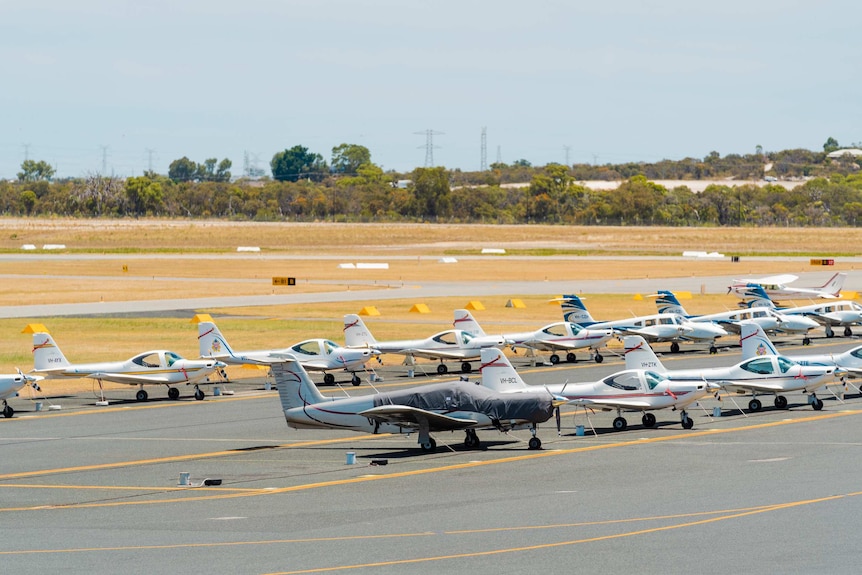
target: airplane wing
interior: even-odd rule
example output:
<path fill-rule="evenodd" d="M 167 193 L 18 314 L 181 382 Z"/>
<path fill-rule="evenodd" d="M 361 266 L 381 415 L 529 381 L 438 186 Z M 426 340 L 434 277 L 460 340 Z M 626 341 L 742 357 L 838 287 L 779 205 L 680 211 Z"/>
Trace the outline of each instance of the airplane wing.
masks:
<path fill-rule="evenodd" d="M 791 283 L 798 279 L 798 276 L 791 274 L 783 274 L 779 275 L 750 279 L 744 281 L 753 283 L 764 284 L 786 284 Z"/>
<path fill-rule="evenodd" d="M 629 409 L 634 409 L 638 410 L 654 408 L 651 404 L 644 400 L 640 400 L 631 398 L 627 399 L 610 399 L 612 398 L 602 399 L 581 398 L 567 401 L 572 405 L 576 405 L 588 407 L 603 407 Z"/>
<path fill-rule="evenodd" d="M 166 384 L 177 383 L 171 381 L 169 377 L 165 374 L 162 375 L 158 374 L 149 375 L 143 374 L 134 374 L 134 375 L 115 372 L 96 372 L 81 377 L 84 377 L 123 384 L 133 385 L 144 384 Z"/>
<path fill-rule="evenodd" d="M 456 350 L 454 347 L 452 351 L 439 349 L 431 349 L 411 348 L 388 353 L 393 353 L 403 355 L 410 355 L 427 359 L 463 359 L 465 355 L 463 350 Z M 478 355 L 478 350 L 475 351 Z"/>
<path fill-rule="evenodd" d="M 431 431 L 459 430 L 475 426 L 477 421 L 469 419 L 456 418 L 426 410 L 402 405 L 382 405 L 360 412 L 359 415 L 384 423 L 396 424 L 402 427 L 418 429 L 421 423 L 427 422 Z"/>
<path fill-rule="evenodd" d="M 773 383 L 768 380 L 753 380 L 741 382 L 734 380 L 728 380 L 726 381 L 716 382 L 723 387 L 731 389 L 753 390 L 767 392 L 787 392 L 787 387 L 777 383 Z"/>

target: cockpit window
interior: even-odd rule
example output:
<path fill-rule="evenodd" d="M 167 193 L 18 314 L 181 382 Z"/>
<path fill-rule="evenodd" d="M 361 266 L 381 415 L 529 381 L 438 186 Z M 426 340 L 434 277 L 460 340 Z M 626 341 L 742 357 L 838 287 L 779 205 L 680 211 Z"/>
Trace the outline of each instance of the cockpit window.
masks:
<path fill-rule="evenodd" d="M 779 367 L 782 373 L 786 373 L 789 369 L 799 364 L 785 357 L 779 356 L 777 359 Z"/>
<path fill-rule="evenodd" d="M 613 375 L 608 377 L 603 380 L 603 384 L 617 389 L 629 391 L 636 391 L 640 389 L 640 381 L 636 372 L 627 372 Z"/>
<path fill-rule="evenodd" d="M 649 390 L 653 390 L 663 379 L 656 373 L 647 371 L 644 374 L 645 381 L 649 389 Z"/>
<path fill-rule="evenodd" d="M 315 355 L 319 354 L 320 347 L 317 341 L 313 340 L 309 340 L 295 345 L 291 349 L 294 351 L 306 355 Z"/>
<path fill-rule="evenodd" d="M 180 356 L 175 353 L 171 352 L 166 352 L 165 355 L 165 359 L 168 367 L 172 366 L 176 361 L 183 359 Z"/>
<path fill-rule="evenodd" d="M 566 335 L 566 331 L 565 324 L 554 324 L 549 326 L 548 326 L 542 330 L 543 332 L 553 336 L 562 337 Z"/>
<path fill-rule="evenodd" d="M 447 345 L 457 345 L 456 334 L 452 331 L 446 331 L 448 332 L 443 332 L 433 337 L 433 341 Z M 462 335 L 466 336 L 466 332 L 462 332 Z"/>
<path fill-rule="evenodd" d="M 334 342 L 330 340 L 324 340 L 323 344 L 325 353 L 328 355 L 333 353 L 338 347 L 338 345 Z"/>
<path fill-rule="evenodd" d="M 757 374 L 773 374 L 774 370 L 771 357 L 767 357 L 765 358 L 756 358 L 749 361 L 741 366 L 744 370 Z"/>
<path fill-rule="evenodd" d="M 151 368 L 160 367 L 159 353 L 150 353 L 148 354 L 140 355 L 132 360 L 134 364 L 140 365 L 144 367 Z"/>

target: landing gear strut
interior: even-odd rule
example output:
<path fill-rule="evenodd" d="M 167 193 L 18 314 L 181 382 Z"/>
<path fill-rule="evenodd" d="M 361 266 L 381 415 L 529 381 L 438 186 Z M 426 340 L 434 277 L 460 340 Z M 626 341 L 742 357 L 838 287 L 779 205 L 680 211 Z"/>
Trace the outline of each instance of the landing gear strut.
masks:
<path fill-rule="evenodd" d="M 694 424 L 693 420 L 690 418 L 685 410 L 681 411 L 681 424 L 684 429 L 692 429 Z"/>
<path fill-rule="evenodd" d="M 528 443 L 529 449 L 533 450 L 537 450 L 541 448 L 542 443 L 540 439 L 536 436 L 537 430 L 534 425 L 531 429 L 532 436 Z"/>

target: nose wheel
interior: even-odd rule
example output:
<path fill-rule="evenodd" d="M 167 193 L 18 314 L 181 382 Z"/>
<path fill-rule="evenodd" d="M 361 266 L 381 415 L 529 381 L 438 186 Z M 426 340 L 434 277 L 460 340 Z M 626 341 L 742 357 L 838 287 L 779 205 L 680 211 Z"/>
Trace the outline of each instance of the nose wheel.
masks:
<path fill-rule="evenodd" d="M 691 419 L 685 411 L 681 411 L 681 424 L 684 429 L 692 429 L 694 424 L 693 420 Z"/>

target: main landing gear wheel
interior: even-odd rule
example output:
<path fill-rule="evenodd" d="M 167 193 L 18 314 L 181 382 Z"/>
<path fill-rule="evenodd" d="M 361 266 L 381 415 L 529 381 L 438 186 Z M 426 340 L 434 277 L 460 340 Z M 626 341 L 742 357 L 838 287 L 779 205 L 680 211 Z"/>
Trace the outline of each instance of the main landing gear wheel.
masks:
<path fill-rule="evenodd" d="M 627 427 L 627 421 L 622 417 L 618 417 L 613 420 L 613 426 L 614 430 L 619 431 L 624 431 Z"/>
<path fill-rule="evenodd" d="M 549 360 L 550 358 L 550 362 L 555 365 L 559 363 L 560 359 L 559 355 L 555 354 L 551 354 Z"/>
<path fill-rule="evenodd" d="M 175 387 L 170 387 L 168 390 L 168 395 L 169 399 L 173 400 L 177 400 L 179 398 L 180 394 L 179 390 Z"/>
<path fill-rule="evenodd" d="M 324 376 L 324 383 L 327 385 L 333 385 L 335 381 L 335 378 L 333 374 L 329 373 L 325 373 Z"/>
<path fill-rule="evenodd" d="M 568 363 L 575 363 L 577 362 L 577 358 L 575 354 L 576 353 L 568 352 L 566 355 L 566 359 Z"/>
<path fill-rule="evenodd" d="M 602 363 L 603 359 L 604 359 L 602 355 L 597 352 L 594 359 L 596 363 Z"/>
<path fill-rule="evenodd" d="M 198 388 L 195 391 L 194 396 L 195 400 L 196 400 L 200 401 L 204 399 L 205 395 L 203 391 Z"/>
<path fill-rule="evenodd" d="M 757 399 L 752 399 L 749 403 L 749 407 L 750 411 L 754 412 L 758 412 L 762 409 L 762 405 L 760 401 Z"/>
<path fill-rule="evenodd" d="M 786 397 L 779 395 L 775 397 L 774 404 L 776 408 L 781 409 L 786 409 L 788 405 L 788 401 L 787 401 Z"/>
<path fill-rule="evenodd" d="M 441 363 L 439 365 L 438 363 L 436 370 L 439 375 L 443 375 L 447 373 L 448 372 L 448 368 L 445 364 Z"/>
<path fill-rule="evenodd" d="M 717 353 L 717 348 L 714 344 L 709 346 L 709 354 L 713 355 Z"/>
<path fill-rule="evenodd" d="M 844 333 L 843 331 L 845 337 L 849 337 L 853 335 L 852 329 L 849 326 L 845 326 L 844 331 Z"/>
<path fill-rule="evenodd" d="M 420 447 L 423 452 L 428 453 L 435 451 L 436 447 L 436 442 L 433 438 L 429 438 L 427 442 L 420 443 Z"/>
<path fill-rule="evenodd" d="M 670 347 L 670 351 L 673 353 L 677 353 L 680 351 L 680 347 L 678 343 L 676 342 L 672 342 Z"/>
<path fill-rule="evenodd" d="M 475 431 L 476 430 L 468 429 L 464 440 L 464 444 L 467 448 L 474 449 L 479 447 L 480 441 Z"/>
<path fill-rule="evenodd" d="M 468 362 L 462 362 L 461 367 L 461 372 L 464 373 L 471 373 L 472 369 L 471 364 Z"/>
<path fill-rule="evenodd" d="M 829 327 L 828 324 L 825 328 L 825 333 L 828 339 L 829 338 L 833 338 L 835 334 L 833 330 L 830 325 Z"/>
<path fill-rule="evenodd" d="M 683 428 L 687 430 L 693 428 L 694 423 L 692 419 L 686 415 L 681 420 L 681 424 Z"/>
<path fill-rule="evenodd" d="M 10 406 L 7 403 L 3 408 L 2 413 L 5 418 L 9 418 L 13 417 L 14 413 L 14 409 Z"/>
<path fill-rule="evenodd" d="M 807 335 L 803 337 L 802 344 L 804 346 L 810 345 L 811 341 L 810 337 L 808 337 Z"/>
<path fill-rule="evenodd" d="M 823 401 L 820 399 L 815 397 L 812 402 L 811 404 L 813 409 L 817 411 L 823 410 L 822 409 L 824 405 Z"/>
<path fill-rule="evenodd" d="M 644 427 L 651 428 L 655 426 L 656 422 L 656 418 L 654 414 L 650 413 L 644 413 L 642 417 L 642 423 Z"/>
<path fill-rule="evenodd" d="M 352 374 L 351 382 L 353 386 L 359 386 L 361 383 L 361 379 L 358 375 L 354 374 Z"/>
<path fill-rule="evenodd" d="M 529 449 L 533 450 L 537 450 L 541 448 L 542 443 L 540 439 L 537 437 L 531 437 L 528 443 Z"/>
<path fill-rule="evenodd" d="M 136 400 L 140 402 L 146 401 L 148 399 L 148 395 L 147 391 L 141 389 L 137 391 L 136 396 Z"/>

